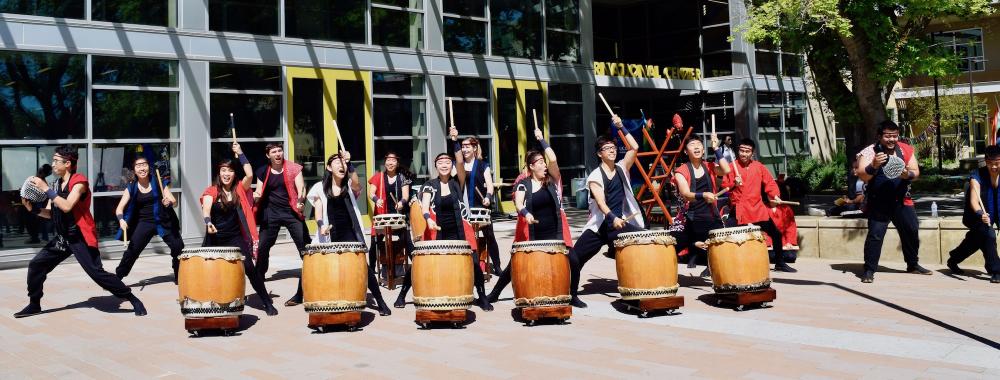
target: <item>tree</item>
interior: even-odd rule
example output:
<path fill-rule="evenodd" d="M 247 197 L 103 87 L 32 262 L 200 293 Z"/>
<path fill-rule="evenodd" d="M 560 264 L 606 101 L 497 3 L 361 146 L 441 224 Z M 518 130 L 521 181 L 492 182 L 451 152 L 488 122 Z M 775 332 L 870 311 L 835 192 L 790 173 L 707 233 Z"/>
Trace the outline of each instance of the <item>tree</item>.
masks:
<path fill-rule="evenodd" d="M 737 28 L 748 42 L 769 42 L 781 46 L 783 50 L 804 53 L 821 98 L 828 104 L 838 123 L 845 125 L 847 149 L 853 153 L 874 139 L 878 124 L 888 119 L 886 105 L 894 84 L 904 77 L 919 75 L 946 77 L 958 74 L 959 57 L 949 50 L 934 46 L 928 36 L 927 28 L 932 20 L 950 17 L 966 19 L 984 16 L 994 12 L 989 0 L 757 0 L 748 2 L 748 21 Z"/>

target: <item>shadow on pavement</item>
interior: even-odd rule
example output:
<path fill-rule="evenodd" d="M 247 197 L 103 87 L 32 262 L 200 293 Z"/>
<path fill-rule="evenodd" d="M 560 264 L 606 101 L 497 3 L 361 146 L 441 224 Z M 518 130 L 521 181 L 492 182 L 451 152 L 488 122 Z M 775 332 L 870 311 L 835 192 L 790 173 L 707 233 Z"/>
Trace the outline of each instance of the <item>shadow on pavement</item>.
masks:
<path fill-rule="evenodd" d="M 854 289 L 849 288 L 839 284 L 817 281 L 778 278 L 771 281 L 777 283 L 801 286 L 820 286 L 825 285 L 857 296 L 868 300 L 919 319 L 981 343 L 999 351 L 1000 349 L 1000 343 L 979 335 L 908 308 Z M 839 264 L 842 265 L 851 265 L 849 264 Z"/>
<path fill-rule="evenodd" d="M 68 310 L 86 308 L 92 308 L 107 313 L 132 313 L 135 311 L 131 309 L 122 309 L 121 304 L 127 302 L 114 296 L 109 295 L 105 296 L 92 297 L 85 301 L 80 302 L 49 310 L 43 310 L 40 314 L 45 314 Z"/>
<path fill-rule="evenodd" d="M 845 273 L 849 272 L 854 273 L 856 277 L 861 278 L 864 271 L 864 264 L 860 263 L 845 263 L 841 264 L 830 264 L 831 269 Z M 879 265 L 876 273 L 907 273 L 906 271 L 897 269 L 892 269 Z"/>

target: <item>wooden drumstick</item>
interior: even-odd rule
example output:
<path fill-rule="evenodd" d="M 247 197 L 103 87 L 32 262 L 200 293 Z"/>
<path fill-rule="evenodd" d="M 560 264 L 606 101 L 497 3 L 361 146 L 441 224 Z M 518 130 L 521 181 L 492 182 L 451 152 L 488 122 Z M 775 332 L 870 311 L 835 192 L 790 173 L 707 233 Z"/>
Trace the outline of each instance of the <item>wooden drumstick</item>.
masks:
<path fill-rule="evenodd" d="M 539 125 L 538 123 L 536 109 L 532 109 L 533 123 L 535 129 L 538 130 L 539 130 Z"/>
<path fill-rule="evenodd" d="M 395 196 L 393 192 L 390 192 L 389 194 L 392 199 L 394 207 L 395 209 L 395 205 L 399 203 Z"/>
<path fill-rule="evenodd" d="M 715 136 L 716 134 L 716 125 L 715 116 L 713 113 L 711 116 L 711 132 L 712 136 Z"/>
<path fill-rule="evenodd" d="M 719 197 L 727 193 L 730 189 L 729 187 L 725 187 L 724 189 L 717 193 L 714 194 L 716 195 L 714 196 Z"/>
<path fill-rule="evenodd" d="M 638 211 L 624 218 L 623 221 L 627 222 L 628 221 L 634 218 L 640 214 L 641 212 L 642 211 Z"/>
<path fill-rule="evenodd" d="M 475 191 L 478 196 L 481 202 L 482 201 L 485 199 L 485 198 L 478 188 L 477 186 L 475 189 Z"/>
<path fill-rule="evenodd" d="M 775 204 L 782 205 L 799 206 L 801 202 L 779 200 L 781 201 L 779 201 L 774 202 L 777 203 Z"/>
<path fill-rule="evenodd" d="M 230 121 L 230 125 L 232 136 L 233 143 L 236 144 L 237 142 L 237 138 L 233 113 L 229 113 Z M 235 155 L 238 159 L 238 156 L 234 151 L 234 157 Z"/>
<path fill-rule="evenodd" d="M 607 102 L 602 93 L 598 93 L 599 96 L 602 102 L 605 106 L 608 111 L 611 115 L 616 115 L 612 110 L 610 106 Z"/>
<path fill-rule="evenodd" d="M 449 97 L 448 99 L 448 103 L 450 122 L 451 120 L 450 126 L 455 129 L 455 121 L 453 111 L 454 110 L 453 103 L 453 98 Z"/>
<path fill-rule="evenodd" d="M 127 232 L 127 226 L 123 227 L 123 243 L 127 250 L 129 243 Z"/>
<path fill-rule="evenodd" d="M 333 122 L 338 142 L 338 145 L 340 149 L 340 152 L 346 152 L 345 144 L 339 129 L 336 119 L 334 119 Z M 346 167 L 347 162 L 344 160 L 343 155 L 339 157 L 344 166 Z"/>

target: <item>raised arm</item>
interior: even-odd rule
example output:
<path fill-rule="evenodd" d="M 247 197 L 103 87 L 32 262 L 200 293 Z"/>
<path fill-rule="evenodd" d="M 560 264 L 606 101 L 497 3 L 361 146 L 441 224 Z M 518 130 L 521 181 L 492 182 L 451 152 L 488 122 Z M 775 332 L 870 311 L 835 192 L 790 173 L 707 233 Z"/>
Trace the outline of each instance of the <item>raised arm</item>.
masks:
<path fill-rule="evenodd" d="M 561 173 L 560 173 L 556 154 L 549 144 L 544 138 L 544 136 L 541 130 L 536 128 L 535 133 L 536 140 L 542 145 L 544 157 L 547 161 L 547 166 L 548 174 L 558 183 L 561 179 Z"/>
<path fill-rule="evenodd" d="M 232 145 L 233 152 L 238 156 L 242 167 L 244 172 L 244 176 L 240 183 L 240 184 L 244 189 L 249 190 L 251 187 L 254 176 L 253 169 L 249 161 L 241 149 L 239 143 L 234 142 Z M 254 195 L 257 196 L 256 192 Z"/>
<path fill-rule="evenodd" d="M 612 121 L 621 133 L 626 137 L 624 141 L 628 150 L 621 162 L 626 172 L 629 171 L 636 160 L 639 145 L 632 135 L 627 131 L 624 128 L 621 118 L 616 115 L 612 115 Z"/>
<path fill-rule="evenodd" d="M 715 153 L 716 159 L 716 164 L 714 168 L 714 174 L 717 176 L 725 176 L 732 170 L 729 162 L 725 159 L 724 155 L 725 151 L 719 148 L 719 140 L 716 134 L 711 135 L 711 145 Z"/>

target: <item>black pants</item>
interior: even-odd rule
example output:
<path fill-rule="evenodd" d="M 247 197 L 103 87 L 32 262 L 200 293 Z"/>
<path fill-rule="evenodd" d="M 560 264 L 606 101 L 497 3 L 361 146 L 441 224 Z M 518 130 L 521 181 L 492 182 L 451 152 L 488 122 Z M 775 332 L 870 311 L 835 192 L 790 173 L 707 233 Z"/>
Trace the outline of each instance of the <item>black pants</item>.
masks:
<path fill-rule="evenodd" d="M 308 235 L 308 231 L 304 221 L 299 219 L 293 215 L 288 215 L 282 218 L 274 219 L 269 218 L 260 228 L 259 240 L 258 257 L 256 268 L 262 279 L 266 278 L 266 274 L 269 266 L 269 256 L 270 250 L 275 243 L 281 227 L 285 227 L 288 231 L 300 255 L 305 248 L 311 241 Z"/>
<path fill-rule="evenodd" d="M 696 242 L 704 242 L 708 239 L 709 231 L 716 229 L 723 228 L 723 223 L 719 220 L 709 220 L 705 221 L 697 220 L 692 220 L 684 224 L 684 231 L 672 232 L 671 235 L 677 240 L 676 249 L 679 251 L 687 247 L 690 260 L 698 259 L 707 263 L 707 250 L 700 248 L 695 245 Z"/>
<path fill-rule="evenodd" d="M 631 224 L 626 224 L 624 228 L 620 230 L 614 230 L 609 219 L 604 221 L 597 233 L 590 230 L 585 230 L 575 244 L 569 255 L 571 270 L 571 295 L 575 297 L 578 291 L 582 267 L 605 246 L 610 244 L 616 239 L 618 234 L 628 232 L 640 231 L 641 229 Z"/>
<path fill-rule="evenodd" d="M 31 260 L 28 267 L 27 282 L 28 295 L 31 302 L 35 303 L 39 302 L 43 295 L 43 286 L 48 274 L 59 264 L 70 256 L 74 256 L 87 275 L 97 284 L 119 298 L 130 296 L 133 291 L 114 275 L 104 270 L 101 262 L 100 251 L 96 248 L 87 246 L 84 242 L 69 243 L 66 250 L 61 250 L 55 247 L 55 238 Z"/>
<path fill-rule="evenodd" d="M 479 227 L 479 229 L 482 233 L 485 241 L 486 241 L 488 254 L 492 263 L 492 268 L 490 268 L 495 274 L 499 272 L 501 267 L 499 253 L 499 248 L 492 224 Z"/>
<path fill-rule="evenodd" d="M 864 270 L 873 272 L 877 270 L 884 238 L 890 222 L 896 227 L 901 242 L 904 259 L 909 268 L 918 265 L 918 251 L 919 247 L 918 220 L 913 206 L 901 206 L 896 208 L 889 214 L 873 211 L 868 214 L 868 232 L 864 247 Z"/>
<path fill-rule="evenodd" d="M 960 263 L 969 257 L 977 251 L 982 250 L 985 262 L 985 269 L 988 274 L 992 275 L 1000 273 L 1000 259 L 997 252 L 997 238 L 995 230 L 991 226 L 984 223 L 979 223 L 976 227 L 970 228 L 965 237 L 958 247 L 952 250 L 948 261 L 956 264 Z"/>
<path fill-rule="evenodd" d="M 756 222 L 752 223 L 762 228 L 760 229 L 771 238 L 774 258 L 774 264 L 777 266 L 786 265 L 786 260 L 782 243 L 783 236 L 771 219 L 761 222 Z"/>
<path fill-rule="evenodd" d="M 145 222 L 140 222 L 135 226 L 128 245 L 116 270 L 116 274 L 118 278 L 124 278 L 129 274 L 142 251 L 147 247 L 153 236 L 157 234 L 157 228 L 155 223 Z M 172 263 L 175 282 L 176 281 L 179 262 L 178 257 L 184 248 L 184 242 L 176 231 L 168 231 L 161 239 L 169 246 Z"/>
<path fill-rule="evenodd" d="M 239 247 L 243 255 L 243 263 L 245 275 L 249 281 L 252 287 L 264 305 L 270 305 L 273 303 L 262 276 L 256 269 L 254 264 L 251 246 L 245 239 L 240 236 L 236 236 L 221 239 L 209 234 L 205 240 L 204 247 Z"/>

